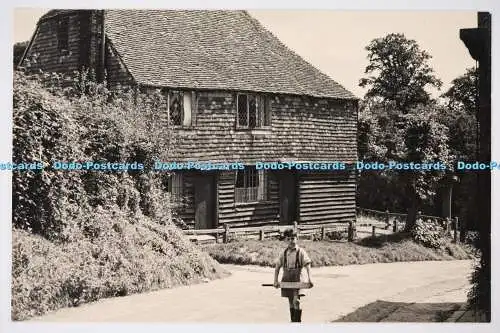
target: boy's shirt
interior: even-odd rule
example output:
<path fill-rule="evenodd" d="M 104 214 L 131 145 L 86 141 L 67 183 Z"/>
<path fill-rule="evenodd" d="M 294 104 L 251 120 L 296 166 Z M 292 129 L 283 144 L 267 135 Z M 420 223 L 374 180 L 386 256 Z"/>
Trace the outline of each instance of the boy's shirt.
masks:
<path fill-rule="evenodd" d="M 297 251 L 299 251 L 299 263 L 298 267 L 301 268 L 306 266 L 306 265 L 311 263 L 311 259 L 309 257 L 307 253 L 304 249 L 297 246 L 293 249 L 287 248 L 287 258 L 286 263 L 287 267 L 284 267 L 285 262 L 284 258 L 285 250 L 282 251 L 276 263 L 278 265 L 286 269 L 291 268 L 295 268 L 295 264 L 297 257 Z"/>

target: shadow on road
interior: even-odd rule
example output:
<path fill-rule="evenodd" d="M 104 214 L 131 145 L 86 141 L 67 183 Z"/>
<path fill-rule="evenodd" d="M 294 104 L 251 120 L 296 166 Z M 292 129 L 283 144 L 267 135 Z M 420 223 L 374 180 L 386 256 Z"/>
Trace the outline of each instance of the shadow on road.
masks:
<path fill-rule="evenodd" d="M 465 303 L 417 303 L 391 302 L 379 300 L 366 305 L 347 315 L 334 321 L 335 322 L 441 322 L 445 321 L 457 310 Z"/>

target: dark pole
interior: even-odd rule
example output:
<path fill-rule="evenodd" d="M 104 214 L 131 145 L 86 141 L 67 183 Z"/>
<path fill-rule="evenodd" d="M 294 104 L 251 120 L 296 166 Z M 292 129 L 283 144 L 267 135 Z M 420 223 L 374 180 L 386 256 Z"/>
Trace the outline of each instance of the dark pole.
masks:
<path fill-rule="evenodd" d="M 478 27 L 484 31 L 485 37 L 483 53 L 479 68 L 480 72 L 479 93 L 479 99 L 480 103 L 479 107 L 480 141 L 480 156 L 481 162 L 489 163 L 491 159 L 491 15 L 488 13 L 479 13 L 478 18 Z M 485 270 L 485 279 L 490 287 L 491 279 L 491 173 L 489 169 L 479 174 L 479 185 L 480 210 L 479 217 L 481 218 L 479 222 L 483 267 Z M 491 319 L 491 287 L 484 291 L 487 302 L 486 317 L 489 322 Z"/>
<path fill-rule="evenodd" d="M 443 191 L 442 199 L 443 203 L 442 212 L 442 217 L 447 218 L 451 218 L 452 212 L 451 206 L 452 200 L 452 186 L 453 186 L 451 182 L 446 182 L 443 186 L 443 188 L 442 193 Z"/>
<path fill-rule="evenodd" d="M 479 153 L 478 159 L 480 163 L 489 163 L 491 159 L 491 14 L 484 12 L 478 12 L 478 28 L 474 29 L 460 29 L 460 37 L 468 49 L 472 57 L 479 62 L 479 106 L 478 111 L 479 133 Z M 491 321 L 491 290 L 490 286 L 491 280 L 491 173 L 489 169 L 478 172 L 478 192 L 477 197 L 478 217 L 479 247 L 481 251 L 481 267 L 482 273 L 479 290 L 487 320 Z"/>
<path fill-rule="evenodd" d="M 459 181 L 458 177 L 454 174 L 448 174 L 445 178 L 442 187 L 442 217 L 452 219 L 452 200 L 453 188 L 454 184 Z"/>

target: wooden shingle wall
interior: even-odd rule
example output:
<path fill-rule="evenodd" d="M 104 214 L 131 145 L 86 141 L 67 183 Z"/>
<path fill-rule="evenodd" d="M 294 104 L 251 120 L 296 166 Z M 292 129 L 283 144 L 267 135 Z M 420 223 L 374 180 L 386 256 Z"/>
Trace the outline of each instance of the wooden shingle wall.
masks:
<path fill-rule="evenodd" d="M 22 66 L 27 66 L 28 62 L 30 70 L 37 70 L 41 69 L 45 72 L 59 72 L 68 73 L 79 70 L 81 61 L 80 57 L 81 49 L 81 31 L 80 26 L 83 13 L 75 13 L 71 14 L 64 14 L 56 16 L 40 22 L 31 47 L 25 57 Z M 59 19 L 63 17 L 68 17 L 68 50 L 59 50 L 57 35 Z"/>
<path fill-rule="evenodd" d="M 193 123 L 192 127 L 172 129 L 177 143 L 172 149 L 167 161 L 180 161 L 240 162 L 249 165 L 259 162 L 271 162 L 284 160 L 340 162 L 351 163 L 357 161 L 357 110 L 352 100 L 344 100 L 291 95 L 269 94 L 272 118 L 270 128 L 254 130 L 236 128 L 236 92 L 223 90 L 196 90 L 196 99 L 193 105 Z M 41 21 L 27 57 L 31 62 L 31 69 L 41 69 L 47 72 L 72 72 L 84 67 L 96 68 L 100 62 L 101 18 L 98 11 L 70 12 L 59 14 Z M 331 171 L 327 173 L 300 173 L 298 188 L 298 207 L 300 223 L 322 223 L 348 221 L 355 217 L 355 183 L 354 172 Z M 279 185 L 273 177 L 269 178 L 269 200 L 263 203 L 251 204 L 234 204 L 235 171 L 222 171 L 218 178 L 218 224 L 228 223 L 233 226 L 254 225 L 279 221 Z M 106 44 L 105 65 L 110 88 L 131 85 L 134 81 L 111 41 Z M 180 210 L 181 216 L 186 223 L 194 225 L 194 192 L 192 176 L 186 174 L 184 192 L 185 198 L 184 209 Z M 64 51 L 59 50 L 57 37 L 58 19 L 64 15 L 68 16 L 68 49 Z"/>
<path fill-rule="evenodd" d="M 56 15 L 50 16 L 40 22 L 35 37 L 22 65 L 26 66 L 29 61 L 29 70 L 49 72 L 70 73 L 84 69 L 92 69 L 97 75 L 101 62 L 102 14 L 98 11 L 83 10 L 79 11 L 62 11 Z M 105 66 L 109 88 L 114 89 L 120 86 L 128 86 L 133 83 L 133 79 L 111 43 L 107 41 L 106 45 Z M 59 22 L 64 18 L 68 18 L 68 50 L 59 50 L 57 33 Z"/>
<path fill-rule="evenodd" d="M 268 179 L 268 200 L 264 202 L 254 203 L 235 203 L 234 199 L 235 185 L 235 171 L 224 171 L 219 175 L 218 194 L 219 225 L 226 223 L 231 226 L 256 226 L 263 225 L 267 223 L 278 223 L 279 205 L 279 190 L 277 181 L 271 174 Z"/>
<path fill-rule="evenodd" d="M 184 130 L 175 130 L 179 144 L 172 151 L 170 161 L 210 161 L 219 162 L 228 161 L 232 162 L 239 161 L 246 164 L 252 164 L 259 161 L 276 161 L 280 159 L 288 159 L 298 161 L 331 161 L 352 162 L 356 161 L 357 155 L 356 149 L 357 113 L 353 105 L 343 101 L 296 96 L 273 96 L 272 101 L 272 124 L 271 129 L 257 132 L 236 129 L 236 93 L 228 92 L 198 92 L 196 123 L 194 127 Z"/>
<path fill-rule="evenodd" d="M 106 47 L 106 72 L 107 76 L 106 79 L 108 83 L 108 87 L 111 89 L 116 89 L 120 87 L 125 87 L 129 86 L 133 84 L 133 78 L 127 70 L 124 64 L 117 54 L 113 46 L 108 43 Z"/>
<path fill-rule="evenodd" d="M 174 135 L 178 136 L 178 145 L 172 148 L 172 154 L 168 161 L 184 161 L 241 162 L 248 165 L 260 161 L 276 161 L 284 159 L 300 161 L 329 161 L 352 162 L 356 160 L 356 111 L 342 101 L 293 96 L 277 96 L 272 99 L 272 128 L 253 135 L 250 130 L 235 130 L 236 112 L 234 92 L 213 92 L 198 92 L 196 122 L 191 129 L 174 129 Z M 297 171 L 300 175 L 298 186 L 298 218 L 301 224 L 313 224 L 351 221 L 355 219 L 355 194 L 356 188 L 354 171 L 305 172 Z M 218 224 L 227 223 L 231 226 L 252 226 L 279 222 L 279 185 L 275 178 L 270 178 L 269 187 L 269 200 L 263 203 L 235 204 L 235 171 L 220 171 L 218 187 Z M 194 228 L 194 211 L 190 210 L 182 215 L 187 223 Z M 190 198 L 195 195 L 190 191 Z"/>
<path fill-rule="evenodd" d="M 351 170 L 349 171 L 338 171 L 327 173 L 306 173 L 300 174 L 298 187 L 299 189 L 299 219 L 301 224 L 316 224 L 338 222 L 347 222 L 355 220 L 356 212 L 355 196 L 356 192 L 355 172 Z"/>
<path fill-rule="evenodd" d="M 269 176 L 268 199 L 266 202 L 254 203 L 235 203 L 234 197 L 235 189 L 235 171 L 222 171 L 218 176 L 217 193 L 218 201 L 217 205 L 218 209 L 218 225 L 220 226 L 225 223 L 231 226 L 254 226 L 263 225 L 267 223 L 277 223 L 279 219 L 279 192 L 278 183 L 272 175 Z M 195 174 L 186 172 L 183 178 L 183 204 L 176 208 L 177 213 L 190 228 L 195 228 L 194 188 Z"/>
<path fill-rule="evenodd" d="M 314 172 L 300 172 L 297 185 L 298 191 L 298 223 L 303 224 L 316 224 L 342 222 L 347 222 L 355 220 L 356 209 L 355 200 L 356 185 L 355 180 L 355 172 L 351 171 L 334 171 L 326 173 Z M 223 171 L 218 175 L 219 182 L 217 186 L 218 206 L 218 226 L 226 223 L 232 227 L 245 226 L 258 226 L 273 223 L 279 223 L 279 184 L 273 174 L 269 174 L 268 200 L 260 203 L 235 203 L 234 199 L 235 187 L 235 171 Z M 184 203 L 182 209 L 178 209 L 179 215 L 190 228 L 194 228 L 194 196 L 193 177 L 187 173 L 184 178 Z"/>

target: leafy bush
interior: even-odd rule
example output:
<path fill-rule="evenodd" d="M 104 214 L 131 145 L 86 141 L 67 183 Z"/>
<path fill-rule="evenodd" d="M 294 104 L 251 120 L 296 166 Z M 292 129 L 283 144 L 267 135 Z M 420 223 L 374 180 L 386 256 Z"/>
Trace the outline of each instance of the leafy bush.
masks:
<path fill-rule="evenodd" d="M 151 108 L 158 103 L 158 95 L 137 95 L 127 92 L 114 96 L 102 86 L 90 81 L 91 75 L 83 73 L 72 78 L 54 74 L 31 76 L 16 71 L 14 78 L 14 162 L 46 162 L 44 171 L 15 172 L 13 176 L 14 226 L 36 233 L 53 240 L 70 241 L 75 225 L 82 223 L 79 219 L 80 212 L 100 206 L 106 207 L 116 205 L 133 213 L 140 211 L 145 215 L 159 218 L 170 217 L 170 211 L 159 174 L 142 171 L 121 172 L 83 171 L 60 171 L 52 169 L 51 164 L 56 161 L 80 162 L 84 161 L 103 162 L 127 162 L 150 163 L 155 159 L 168 154 L 169 143 L 162 138 L 169 138 L 155 120 L 159 111 Z"/>
<path fill-rule="evenodd" d="M 330 232 L 326 232 L 326 239 L 333 240 L 344 240 L 348 238 L 348 235 L 346 231 L 334 231 Z"/>
<path fill-rule="evenodd" d="M 25 51 L 25 50 L 29 43 L 29 41 L 22 41 L 24 42 L 19 42 L 14 44 L 13 47 L 13 62 L 14 68 L 18 65 Z"/>
<path fill-rule="evenodd" d="M 91 240 L 86 237 L 70 242 L 56 244 L 36 235 L 16 229 L 13 230 L 12 277 L 12 320 L 22 320 L 64 307 L 75 306 L 107 297 L 120 296 L 197 282 L 203 279 L 214 279 L 226 274 L 212 258 L 197 249 L 172 226 L 162 227 L 163 231 L 154 229 L 155 225 L 146 217 L 132 219 L 118 209 L 111 211 L 98 210 L 88 217 L 100 221 L 98 236 Z"/>
<path fill-rule="evenodd" d="M 468 299 L 468 304 L 470 308 L 477 312 L 481 312 L 485 313 L 489 317 L 492 315 L 489 312 L 491 308 L 491 270 L 490 266 L 485 263 L 484 259 L 476 260 L 474 271 L 471 275 L 470 280 L 472 286 L 467 295 Z"/>
<path fill-rule="evenodd" d="M 465 237 L 465 243 L 472 245 L 475 245 L 477 242 L 479 238 L 479 233 L 476 231 L 467 231 Z"/>
<path fill-rule="evenodd" d="M 415 241 L 419 242 L 425 246 L 432 248 L 443 248 L 446 243 L 446 237 L 444 228 L 431 220 L 424 220 L 421 218 L 416 221 L 415 227 L 412 230 L 412 235 Z"/>
<path fill-rule="evenodd" d="M 485 321 L 491 321 L 491 242 L 491 234 L 487 232 L 487 228 L 482 228 L 475 236 L 473 245 L 477 253 L 477 257 L 475 263 L 475 268 L 470 278 L 470 282 L 472 283 L 472 287 L 469 291 L 468 295 L 468 306 L 478 314 L 485 317 Z"/>
<path fill-rule="evenodd" d="M 92 81 L 92 73 L 83 72 L 73 76 L 54 74 L 29 75 L 15 71 L 13 100 L 14 138 L 13 162 L 44 162 L 44 170 L 13 172 L 13 250 L 12 319 L 21 320 L 66 306 L 74 306 L 104 297 L 117 296 L 194 282 L 201 279 L 221 276 L 223 270 L 216 262 L 190 244 L 176 228 L 173 221 L 182 226 L 182 221 L 172 213 L 161 174 L 142 170 L 121 171 L 57 170 L 51 166 L 53 162 L 114 162 L 151 164 L 154 160 L 168 157 L 168 148 L 173 142 L 158 118 L 161 114 L 162 97 L 160 93 L 110 92 L 103 85 Z"/>

